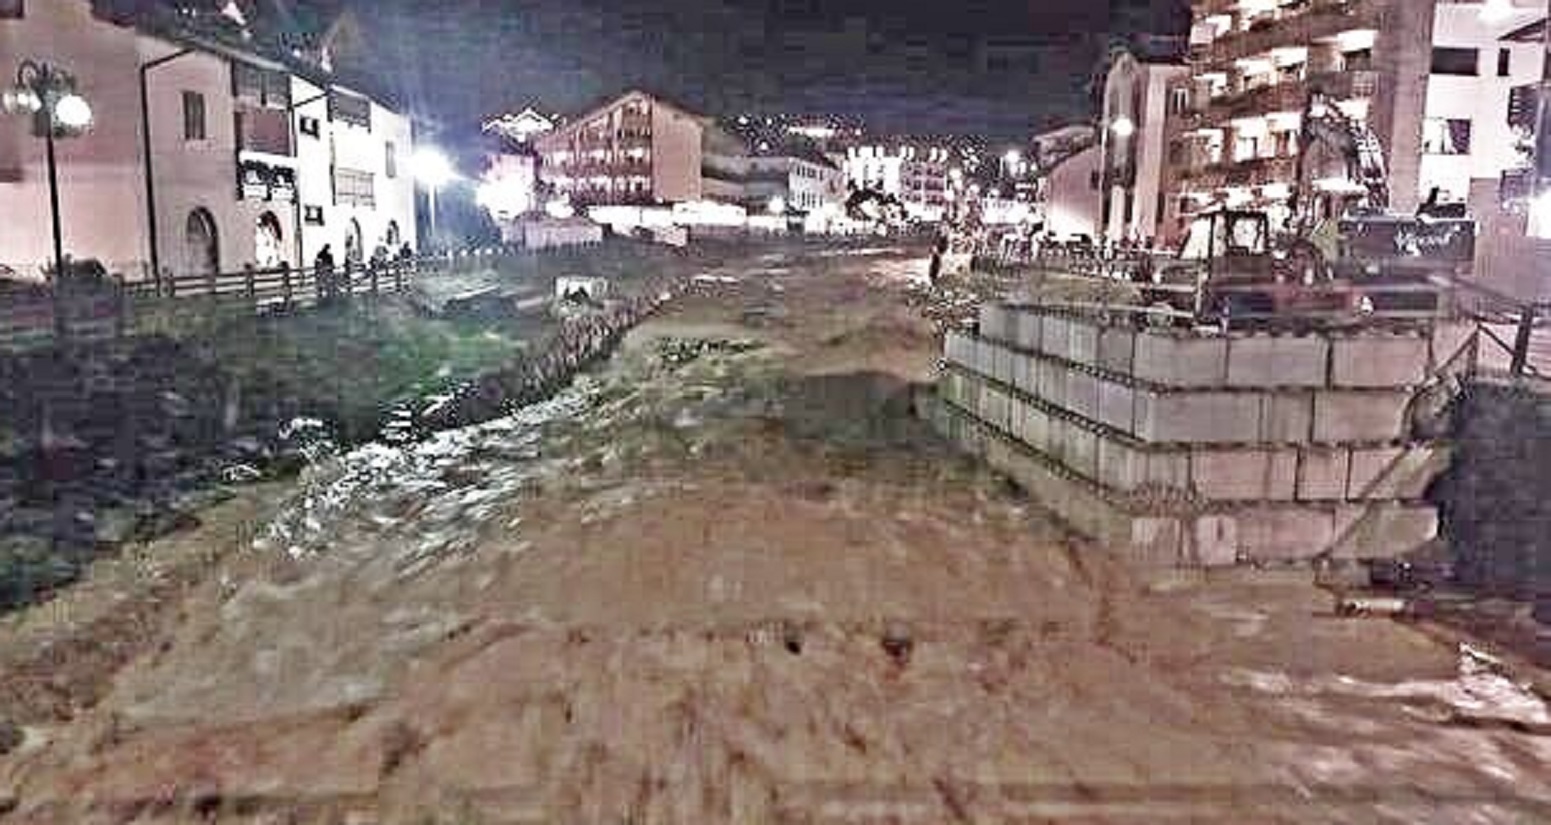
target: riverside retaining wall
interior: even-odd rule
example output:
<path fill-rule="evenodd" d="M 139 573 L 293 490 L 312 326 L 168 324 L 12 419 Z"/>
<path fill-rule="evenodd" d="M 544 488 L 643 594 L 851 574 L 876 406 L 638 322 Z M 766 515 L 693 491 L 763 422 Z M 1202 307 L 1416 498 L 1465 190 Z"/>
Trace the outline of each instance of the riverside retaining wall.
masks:
<path fill-rule="evenodd" d="M 946 436 L 1006 473 L 1079 529 L 1146 562 L 1175 565 L 1305 561 L 1319 558 L 1368 560 L 1400 556 L 1433 540 L 1438 532 L 1437 511 L 1423 496 L 1451 458 L 1435 418 L 1472 364 L 1475 332 L 1470 325 L 1448 322 L 1351 333 L 1225 334 L 1145 328 L 1037 306 L 993 304 L 983 308 L 977 333 L 949 333 L 933 421 Z"/>

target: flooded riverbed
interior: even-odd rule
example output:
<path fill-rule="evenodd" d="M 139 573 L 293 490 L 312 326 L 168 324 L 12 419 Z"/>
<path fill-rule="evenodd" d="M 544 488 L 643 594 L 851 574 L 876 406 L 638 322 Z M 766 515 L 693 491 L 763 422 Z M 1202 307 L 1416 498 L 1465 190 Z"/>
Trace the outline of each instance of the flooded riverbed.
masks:
<path fill-rule="evenodd" d="M 373 444 L 315 468 L 256 533 L 257 573 L 209 581 L 189 597 L 162 650 L 124 670 L 104 704 L 72 725 L 35 732 L 35 744 L 0 765 L 0 799 L 14 800 L 7 822 L 178 821 L 211 810 L 223 821 L 524 822 L 1021 821 L 1530 822 L 1551 820 L 1551 747 L 1543 701 L 1491 658 L 1386 620 L 1337 619 L 1330 595 L 1293 578 L 1144 578 L 1064 531 L 1036 505 L 939 444 L 912 415 L 912 396 L 933 375 L 938 345 L 931 326 L 906 300 L 919 257 L 876 253 L 841 256 L 782 255 L 710 283 L 631 335 L 620 354 L 550 400 L 496 421 L 407 444 Z"/>

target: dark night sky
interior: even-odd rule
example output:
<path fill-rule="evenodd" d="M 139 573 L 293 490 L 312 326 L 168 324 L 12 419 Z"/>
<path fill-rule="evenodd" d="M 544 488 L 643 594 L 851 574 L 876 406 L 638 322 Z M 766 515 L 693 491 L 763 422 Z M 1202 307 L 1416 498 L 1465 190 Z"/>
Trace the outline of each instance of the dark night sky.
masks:
<path fill-rule="evenodd" d="M 335 0 L 354 4 L 373 47 L 372 68 L 403 95 L 412 108 L 460 133 L 482 117 L 532 104 L 551 111 L 569 111 L 633 85 L 658 91 L 701 111 L 720 115 L 746 111 L 831 112 L 862 117 L 882 132 L 975 133 L 1011 138 L 1087 112 L 1087 85 L 1111 40 L 1136 32 L 1180 32 L 1185 23 L 1182 0 L 690 0 Z"/>

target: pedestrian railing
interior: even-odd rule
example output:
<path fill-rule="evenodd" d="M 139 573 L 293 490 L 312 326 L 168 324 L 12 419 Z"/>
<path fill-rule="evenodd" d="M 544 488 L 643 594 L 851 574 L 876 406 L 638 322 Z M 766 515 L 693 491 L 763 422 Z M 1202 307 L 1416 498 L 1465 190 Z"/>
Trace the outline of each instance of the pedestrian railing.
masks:
<path fill-rule="evenodd" d="M 127 334 L 173 319 L 200 316 L 214 311 L 259 314 L 281 313 L 313 307 L 332 299 L 342 300 L 404 292 L 418 279 L 471 272 L 515 261 L 528 261 L 589 252 L 594 245 L 527 250 L 496 245 L 375 263 L 350 263 L 321 271 L 315 268 L 249 268 L 236 272 L 166 275 L 156 280 L 126 281 L 119 278 L 69 286 L 58 296 L 49 284 L 0 282 L 0 351 L 16 351 L 50 345 L 62 335 L 70 342 L 87 342 Z"/>

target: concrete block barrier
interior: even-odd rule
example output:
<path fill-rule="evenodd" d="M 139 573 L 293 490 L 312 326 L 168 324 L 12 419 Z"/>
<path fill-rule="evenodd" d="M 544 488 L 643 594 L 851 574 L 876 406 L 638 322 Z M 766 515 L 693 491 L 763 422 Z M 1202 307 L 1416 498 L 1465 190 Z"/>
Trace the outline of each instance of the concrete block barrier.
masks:
<path fill-rule="evenodd" d="M 1135 402 L 1136 392 L 1132 387 L 1104 379 L 1098 379 L 1098 411 L 1097 420 L 1104 425 L 1126 433 L 1133 432 L 1135 424 Z"/>
<path fill-rule="evenodd" d="M 1291 561 L 1312 559 L 1330 545 L 1335 535 L 1336 523 L 1334 509 L 1305 505 L 1283 507 L 1273 506 L 1250 508 L 1237 513 L 1241 555 L 1255 561 Z"/>
<path fill-rule="evenodd" d="M 1067 409 L 1067 382 L 1068 368 L 1062 364 L 1041 360 L 1036 364 L 1036 395 L 1039 400 L 1058 408 Z"/>
<path fill-rule="evenodd" d="M 1106 438 L 1100 438 L 1098 446 L 1098 482 L 1108 488 L 1129 493 L 1141 489 L 1147 482 L 1147 454 L 1117 440 Z"/>
<path fill-rule="evenodd" d="M 1100 329 L 1095 323 L 1073 319 L 1067 322 L 1068 334 L 1067 353 L 1065 357 L 1069 360 L 1083 366 L 1092 367 L 1097 365 Z"/>
<path fill-rule="evenodd" d="M 1199 449 L 1192 452 L 1190 460 L 1191 486 L 1194 493 L 1208 501 L 1291 501 L 1295 498 L 1298 462 L 1297 450 L 1236 449 L 1232 450 L 1209 450 Z"/>
<path fill-rule="evenodd" d="M 1042 316 L 1036 313 L 1027 311 L 1016 312 L 1016 333 L 1014 337 L 1015 342 L 1021 348 L 1033 352 L 1039 352 L 1041 345 L 1041 328 Z"/>
<path fill-rule="evenodd" d="M 1430 357 L 1430 340 L 1420 336 L 1397 335 L 1393 336 L 1361 336 L 1333 339 L 1332 344 L 1331 384 L 1336 387 L 1369 388 L 1390 388 L 1415 386 L 1422 383 L 1426 375 Z"/>
<path fill-rule="evenodd" d="M 1264 335 L 1229 339 L 1227 347 L 1227 385 L 1233 387 L 1267 388 L 1274 387 L 1301 387 L 1314 388 L 1326 386 L 1331 346 L 1327 339 L 1311 336 L 1268 336 Z"/>
<path fill-rule="evenodd" d="M 1098 365 L 1101 369 L 1124 376 L 1134 376 L 1134 362 L 1137 334 L 1134 330 L 1116 327 L 1107 327 L 1100 332 L 1098 343 Z"/>
<path fill-rule="evenodd" d="M 1057 358 L 1068 358 L 1070 343 L 1069 322 L 1064 317 L 1046 316 L 1041 320 L 1041 340 L 1039 352 Z"/>
<path fill-rule="evenodd" d="M 1358 391 L 1322 390 L 1315 393 L 1314 405 L 1313 440 L 1321 444 L 1355 444 L 1396 441 L 1402 438 L 1407 428 L 1406 413 L 1411 397 L 1406 391 Z"/>
<path fill-rule="evenodd" d="M 1095 375 L 1068 369 L 1066 377 L 1066 394 L 1064 408 L 1070 412 L 1090 421 L 1096 421 L 1099 417 L 1099 387 L 1100 381 Z"/>
<path fill-rule="evenodd" d="M 1350 474 L 1345 499 L 1352 501 L 1370 500 L 1416 500 L 1423 497 L 1431 483 L 1446 471 L 1450 460 L 1450 452 L 1446 447 L 1417 445 L 1405 447 L 1353 449 L 1350 454 Z"/>
<path fill-rule="evenodd" d="M 1191 526 L 1185 557 L 1186 563 L 1206 567 L 1221 567 L 1234 565 L 1239 559 L 1238 518 L 1226 515 L 1204 515 L 1195 519 Z"/>
<path fill-rule="evenodd" d="M 1224 386 L 1226 382 L 1227 340 L 1223 338 L 1184 338 L 1165 334 L 1147 333 L 1138 335 L 1135 346 L 1133 375 L 1140 380 L 1170 387 L 1193 388 L 1214 388 Z"/>
<path fill-rule="evenodd" d="M 1395 558 L 1413 553 L 1438 537 L 1439 516 L 1433 507 L 1393 503 L 1374 503 L 1365 505 L 1346 505 L 1335 508 L 1335 534 L 1330 554 L 1336 558 L 1370 560 Z"/>
<path fill-rule="evenodd" d="M 1308 502 L 1339 501 L 1344 500 L 1348 484 L 1351 450 L 1339 447 L 1311 447 L 1300 451 L 1297 475 L 1297 500 Z"/>
<path fill-rule="evenodd" d="M 1259 441 L 1270 444 L 1309 444 L 1313 437 L 1314 392 L 1276 392 L 1261 396 L 1261 425 Z"/>
<path fill-rule="evenodd" d="M 1216 392 L 1162 394 L 1148 391 L 1138 391 L 1134 434 L 1143 440 L 1158 443 L 1215 444 L 1249 444 L 1259 441 L 1261 396 L 1255 394 Z"/>

